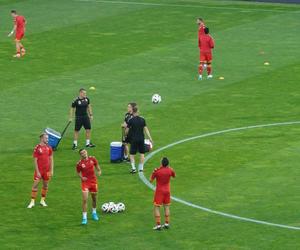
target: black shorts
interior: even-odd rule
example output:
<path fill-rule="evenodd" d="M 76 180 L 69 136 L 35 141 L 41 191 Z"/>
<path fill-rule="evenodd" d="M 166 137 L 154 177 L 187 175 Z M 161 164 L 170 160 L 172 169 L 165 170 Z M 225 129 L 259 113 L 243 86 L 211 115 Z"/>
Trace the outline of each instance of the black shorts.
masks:
<path fill-rule="evenodd" d="M 137 152 L 137 150 L 140 154 L 144 154 L 145 153 L 145 149 L 144 140 L 140 140 L 142 141 L 132 141 L 131 144 L 130 149 L 130 153 L 131 155 L 135 155 Z"/>
<path fill-rule="evenodd" d="M 91 129 L 91 127 L 90 118 L 87 116 L 79 116 L 75 118 L 75 131 L 80 131 L 80 130 L 82 126 L 86 129 Z"/>

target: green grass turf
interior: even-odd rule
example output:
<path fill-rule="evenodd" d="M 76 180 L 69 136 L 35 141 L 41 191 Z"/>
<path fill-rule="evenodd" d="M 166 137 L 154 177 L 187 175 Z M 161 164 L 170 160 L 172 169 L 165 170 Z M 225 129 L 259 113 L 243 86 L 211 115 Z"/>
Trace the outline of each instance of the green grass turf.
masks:
<path fill-rule="evenodd" d="M 155 149 L 183 138 L 219 130 L 250 125 L 299 120 L 299 88 L 300 74 L 299 28 L 300 6 L 229 1 L 157 1 L 130 1 L 141 3 L 157 3 L 162 5 L 101 3 L 59 0 L 52 1 L 30 0 L 24 1 L 0 1 L 1 26 L 0 53 L 1 124 L 0 129 L 1 137 L 0 228 L 0 249 L 177 249 L 300 249 L 299 231 L 260 225 L 217 216 L 174 202 L 172 206 L 171 230 L 153 233 L 152 202 L 153 193 L 135 176 L 128 175 L 129 164 L 109 164 L 109 143 L 120 138 L 120 126 L 128 101 L 138 101 L 142 113 L 146 118 L 155 142 Z M 300 226 L 299 207 L 299 170 L 298 165 L 300 144 L 298 138 L 300 130 L 299 125 L 264 128 L 230 133 L 201 139 L 176 146 L 154 156 L 145 167 L 145 176 L 149 176 L 163 154 L 168 156 L 178 175 L 172 185 L 173 195 L 193 203 L 236 215 L 288 225 Z M 55 155 L 55 175 L 49 186 L 48 208 L 26 209 L 32 183 L 33 166 L 31 154 L 39 132 L 47 126 L 59 130 L 66 124 L 70 104 L 80 86 L 95 86 L 97 90 L 88 92 L 94 108 L 93 141 L 98 146 L 89 152 L 99 158 L 104 174 L 99 180 L 99 205 L 106 201 L 123 201 L 127 208 L 125 213 L 114 215 L 101 214 L 101 220 L 98 224 L 91 221 L 87 227 L 80 226 L 81 214 L 81 200 L 80 183 L 75 174 L 75 165 L 79 155 L 71 150 L 72 132 L 70 128 Z M 197 30 L 194 18 L 199 16 L 205 18 L 216 41 L 214 57 L 214 80 L 197 82 L 198 51 L 196 42 Z M 27 35 L 24 42 L 28 52 L 25 58 L 18 60 L 10 58 L 14 51 L 14 43 L 5 36 L 12 26 L 9 11 L 14 8 L 25 15 L 28 21 Z M 150 104 L 151 95 L 158 92 L 164 100 L 158 105 Z M 83 132 L 79 142 L 83 146 Z M 225 80 L 218 80 L 218 76 L 224 76 Z M 262 65 L 266 61 L 270 62 L 269 66 Z"/>

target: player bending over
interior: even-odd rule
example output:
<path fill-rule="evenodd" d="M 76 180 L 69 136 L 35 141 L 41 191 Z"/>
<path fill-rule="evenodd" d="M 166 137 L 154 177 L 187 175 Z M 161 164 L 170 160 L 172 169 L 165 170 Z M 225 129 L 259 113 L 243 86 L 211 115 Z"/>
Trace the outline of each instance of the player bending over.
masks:
<path fill-rule="evenodd" d="M 8 35 L 9 37 L 13 35 L 15 33 L 16 52 L 17 53 L 13 56 L 19 58 L 25 55 L 26 52 L 24 47 L 22 43 L 21 42 L 22 38 L 24 37 L 25 31 L 26 20 L 25 20 L 24 16 L 18 15 L 16 11 L 17 10 L 13 10 L 12 9 L 11 14 L 14 19 L 14 25 L 13 29 Z"/>
<path fill-rule="evenodd" d="M 213 77 L 212 72 L 212 58 L 213 60 L 212 53 L 212 49 L 214 48 L 215 44 L 214 45 L 214 40 L 209 34 L 209 29 L 210 28 L 206 27 L 204 29 L 204 35 L 199 36 L 198 45 L 200 49 L 200 56 L 199 73 L 198 80 L 202 80 L 202 75 L 204 68 L 205 63 L 207 66 L 207 74 L 208 74 L 207 78 L 210 79 Z"/>
<path fill-rule="evenodd" d="M 83 149 L 82 148 L 79 152 L 81 159 L 77 164 L 76 169 L 77 173 L 81 180 L 82 194 L 82 208 L 83 212 L 82 225 L 86 225 L 87 223 L 87 204 L 89 191 L 91 193 L 92 201 L 92 219 L 98 222 L 99 218 L 96 211 L 97 203 L 97 195 L 98 189 L 97 178 L 95 172 L 95 167 L 97 171 L 97 175 L 100 176 L 101 174 L 101 170 L 97 160 L 95 157 L 89 156 L 87 150 Z"/>
<path fill-rule="evenodd" d="M 53 154 L 52 149 L 48 144 L 48 136 L 45 132 L 40 135 L 40 142 L 35 148 L 33 153 L 35 170 L 34 175 L 34 182 L 32 188 L 31 197 L 31 201 L 29 205 L 28 204 L 28 208 L 31 208 L 35 206 L 35 201 L 37 194 L 38 190 L 38 186 L 41 180 L 43 181 L 43 184 L 41 192 L 41 198 L 40 205 L 44 207 L 48 206 L 47 205 L 45 201 L 48 189 L 48 183 L 50 179 L 53 175 L 54 167 Z"/>
<path fill-rule="evenodd" d="M 156 223 L 156 226 L 152 228 L 155 230 L 161 230 L 162 227 L 167 229 L 169 228 L 170 218 L 170 205 L 171 201 L 170 186 L 170 179 L 171 177 L 175 178 L 175 174 L 174 170 L 170 167 L 169 166 L 169 162 L 168 158 L 164 157 L 161 161 L 161 167 L 154 170 L 150 178 L 150 182 L 153 182 L 156 178 L 156 188 L 154 198 L 154 215 Z M 161 225 L 160 208 L 163 204 L 164 208 L 165 214 L 165 224 L 162 226 Z"/>

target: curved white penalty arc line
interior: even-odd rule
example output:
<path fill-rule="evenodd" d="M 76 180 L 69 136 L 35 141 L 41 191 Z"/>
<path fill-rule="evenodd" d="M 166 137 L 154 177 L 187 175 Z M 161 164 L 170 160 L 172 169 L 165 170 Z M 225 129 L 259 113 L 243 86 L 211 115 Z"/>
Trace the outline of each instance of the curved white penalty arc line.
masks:
<path fill-rule="evenodd" d="M 232 132 L 251 129 L 268 127 L 279 126 L 285 126 L 289 125 L 300 124 L 300 121 L 295 121 L 291 122 L 286 122 L 266 124 L 250 126 L 229 129 L 208 133 L 180 140 L 176 142 L 169 144 L 154 151 L 147 155 L 145 159 L 145 164 L 150 159 L 156 154 L 164 150 L 185 142 L 216 135 Z M 218 211 L 212 209 L 197 205 L 174 196 L 171 196 L 172 200 L 173 200 L 182 204 L 211 213 L 230 218 L 235 219 L 242 221 L 252 222 L 253 223 L 266 225 L 270 226 L 283 228 L 295 230 L 300 230 L 300 227 L 292 226 L 281 224 L 273 223 L 269 222 L 250 218 L 242 217 L 235 215 Z M 139 176 L 143 183 L 147 185 L 150 189 L 155 190 L 155 186 L 150 183 L 146 178 L 143 173 L 144 172 L 139 172 Z"/>

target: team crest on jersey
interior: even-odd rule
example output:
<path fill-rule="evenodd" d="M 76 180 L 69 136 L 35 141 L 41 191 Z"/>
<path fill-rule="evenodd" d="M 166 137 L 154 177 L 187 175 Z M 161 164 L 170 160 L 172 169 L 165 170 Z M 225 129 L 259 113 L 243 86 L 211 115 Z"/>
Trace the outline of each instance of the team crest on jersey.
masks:
<path fill-rule="evenodd" d="M 39 148 L 39 152 L 42 154 L 43 153 L 42 148 Z"/>
<path fill-rule="evenodd" d="M 86 166 L 83 162 L 82 164 L 82 168 L 85 168 Z"/>
<path fill-rule="evenodd" d="M 78 101 L 79 106 L 81 103 L 81 101 Z"/>

